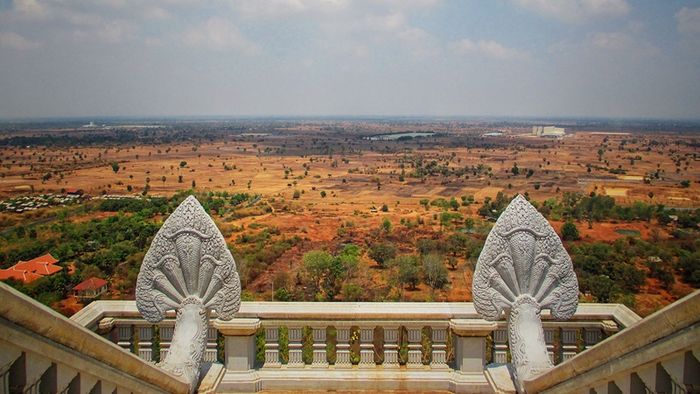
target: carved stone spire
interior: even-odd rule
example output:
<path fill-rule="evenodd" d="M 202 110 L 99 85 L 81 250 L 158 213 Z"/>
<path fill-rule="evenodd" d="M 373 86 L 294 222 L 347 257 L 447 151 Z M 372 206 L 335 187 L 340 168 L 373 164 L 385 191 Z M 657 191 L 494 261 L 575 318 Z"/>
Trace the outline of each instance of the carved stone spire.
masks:
<path fill-rule="evenodd" d="M 168 311 L 175 310 L 177 315 L 173 337 L 168 355 L 159 365 L 190 383 L 191 392 L 197 388 L 201 363 L 205 350 L 209 316 L 209 310 L 214 309 L 221 320 L 230 320 L 239 309 L 241 289 L 235 263 L 222 235 L 212 220 L 194 196 L 188 196 L 168 218 L 155 236 L 149 249 L 144 258 L 138 277 L 136 291 L 136 303 L 141 314 L 149 321 L 155 323 L 161 321 Z"/>
<path fill-rule="evenodd" d="M 518 195 L 504 211 L 489 234 L 476 266 L 473 283 L 473 297 L 476 310 L 487 320 L 499 320 L 505 312 L 508 318 L 509 343 L 519 391 L 523 391 L 521 382 L 533 377 L 552 366 L 547 353 L 540 316 L 541 309 L 549 309 L 553 317 L 560 320 L 567 320 L 575 313 L 578 301 L 578 284 L 571 260 L 555 231 L 541 214 L 522 196 Z"/>

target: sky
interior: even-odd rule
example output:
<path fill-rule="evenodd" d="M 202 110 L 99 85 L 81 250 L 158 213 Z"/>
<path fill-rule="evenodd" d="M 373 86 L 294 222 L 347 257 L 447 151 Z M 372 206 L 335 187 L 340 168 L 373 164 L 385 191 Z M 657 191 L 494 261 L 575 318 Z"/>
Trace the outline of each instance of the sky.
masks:
<path fill-rule="evenodd" d="M 0 118 L 139 116 L 491 116 L 530 117 L 700 118 L 700 0 L 356 0 L 0 0 Z"/>

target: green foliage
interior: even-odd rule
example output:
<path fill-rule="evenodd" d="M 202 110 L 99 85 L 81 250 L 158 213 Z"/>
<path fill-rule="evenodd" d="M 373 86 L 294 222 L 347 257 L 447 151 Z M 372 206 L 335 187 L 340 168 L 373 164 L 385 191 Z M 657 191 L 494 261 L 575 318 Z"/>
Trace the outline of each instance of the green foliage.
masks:
<path fill-rule="evenodd" d="M 578 245 L 571 248 L 570 252 L 579 281 L 581 292 L 592 294 L 598 302 L 611 302 L 617 296 L 636 293 L 645 281 L 645 273 L 636 267 L 631 259 L 641 254 L 633 255 L 633 253 L 641 251 L 635 246 L 637 241 L 633 239 L 619 240 L 614 246 L 603 243 L 595 243 Z"/>
<path fill-rule="evenodd" d="M 348 274 L 356 267 L 358 255 L 357 249 L 350 247 L 346 247 L 338 256 L 334 256 L 327 252 L 317 250 L 308 252 L 303 256 L 304 270 L 309 280 L 310 285 L 317 297 L 331 302 L 340 292 L 344 280 L 348 278 Z"/>
<path fill-rule="evenodd" d="M 391 221 L 387 218 L 384 218 L 381 225 L 381 230 L 386 233 L 390 233 L 392 229 L 392 225 Z"/>
<path fill-rule="evenodd" d="M 350 302 L 362 301 L 365 291 L 365 289 L 359 285 L 354 283 L 347 283 L 342 286 L 341 294 L 343 301 Z"/>
<path fill-rule="evenodd" d="M 423 259 L 424 282 L 434 290 L 443 289 L 448 283 L 448 273 L 443 263 L 443 256 L 436 254 L 428 254 Z"/>
<path fill-rule="evenodd" d="M 508 205 L 512 199 L 505 196 L 502 192 L 498 192 L 495 200 L 493 200 L 489 197 L 486 197 L 482 205 L 478 211 L 479 215 L 489 218 L 498 218 Z"/>
<path fill-rule="evenodd" d="M 391 261 L 390 265 L 397 268 L 397 280 L 400 287 L 402 289 L 404 285 L 408 285 L 410 289 L 415 290 L 420 280 L 420 269 L 419 260 L 416 256 L 408 255 L 401 255 Z"/>
<path fill-rule="evenodd" d="M 679 259 L 678 266 L 680 268 L 683 279 L 688 283 L 696 287 L 700 287 L 700 251 L 696 251 L 692 252 L 683 251 Z"/>
<path fill-rule="evenodd" d="M 369 250 L 369 256 L 378 263 L 380 267 L 384 267 L 387 262 L 395 257 L 396 257 L 396 248 L 392 244 L 385 242 L 376 243 L 371 246 Z"/>
<path fill-rule="evenodd" d="M 457 221 L 461 221 L 463 218 L 461 214 L 457 212 L 441 212 L 439 217 L 440 219 L 440 223 L 441 225 L 446 227 L 452 225 L 453 222 Z"/>
<path fill-rule="evenodd" d="M 566 241 L 574 241 L 580 239 L 579 231 L 574 223 L 570 221 L 563 224 L 561 231 L 562 235 L 562 239 Z"/>

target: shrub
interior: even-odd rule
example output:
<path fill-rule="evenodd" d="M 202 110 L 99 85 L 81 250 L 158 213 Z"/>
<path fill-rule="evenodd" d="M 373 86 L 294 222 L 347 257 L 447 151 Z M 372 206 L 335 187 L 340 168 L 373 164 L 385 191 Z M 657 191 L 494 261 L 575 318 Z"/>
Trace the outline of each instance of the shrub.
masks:
<path fill-rule="evenodd" d="M 371 246 L 369 252 L 369 256 L 378 263 L 380 267 L 384 267 L 386 262 L 396 257 L 396 248 L 392 244 L 386 243 L 378 243 Z"/>
<path fill-rule="evenodd" d="M 442 289 L 448 284 L 448 273 L 442 262 L 443 258 L 437 254 L 429 254 L 423 258 L 424 279 L 425 283 L 433 289 Z"/>
<path fill-rule="evenodd" d="M 561 231 L 562 235 L 562 239 L 566 241 L 570 241 L 579 240 L 580 238 L 579 232 L 575 224 L 571 221 L 567 221 L 562 227 Z"/>

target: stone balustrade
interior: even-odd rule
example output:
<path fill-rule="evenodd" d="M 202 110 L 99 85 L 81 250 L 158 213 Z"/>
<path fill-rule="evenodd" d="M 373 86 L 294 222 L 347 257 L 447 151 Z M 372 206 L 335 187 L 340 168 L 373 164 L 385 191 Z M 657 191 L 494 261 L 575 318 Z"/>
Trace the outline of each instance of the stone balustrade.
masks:
<path fill-rule="evenodd" d="M 505 321 L 489 322 L 480 318 L 471 303 L 369 303 L 243 302 L 235 318 L 229 321 L 210 320 L 206 360 L 213 361 L 218 357 L 226 366 L 211 385 L 218 391 L 242 391 L 316 389 L 391 390 L 408 389 L 417 385 L 425 390 L 446 390 L 466 392 L 492 392 L 484 372 L 484 365 L 493 362 L 507 362 L 509 355 Z M 146 360 L 155 360 L 153 350 L 159 349 L 161 360 L 168 347 L 168 331 L 172 336 L 173 314 L 155 325 L 142 320 L 133 301 L 96 301 L 72 317 L 73 321 L 93 330 Z M 625 306 L 614 304 L 581 304 L 571 321 L 555 322 L 543 313 L 543 324 L 550 357 L 555 364 L 571 357 L 640 319 Z"/>
<path fill-rule="evenodd" d="M 602 342 L 556 366 L 552 369 L 525 383 L 528 392 L 557 393 L 561 392 L 574 393 L 685 393 L 700 392 L 700 291 L 696 291 L 690 295 L 634 324 L 619 334 Z"/>
<path fill-rule="evenodd" d="M 0 393 L 168 393 L 188 393 L 188 385 L 173 375 L 124 351 L 118 346 L 0 282 L 0 371 Z"/>

